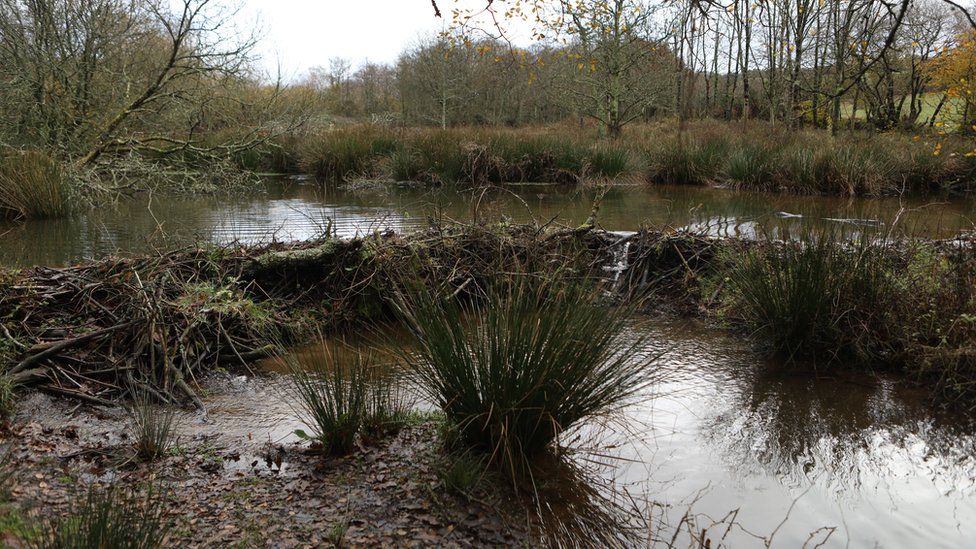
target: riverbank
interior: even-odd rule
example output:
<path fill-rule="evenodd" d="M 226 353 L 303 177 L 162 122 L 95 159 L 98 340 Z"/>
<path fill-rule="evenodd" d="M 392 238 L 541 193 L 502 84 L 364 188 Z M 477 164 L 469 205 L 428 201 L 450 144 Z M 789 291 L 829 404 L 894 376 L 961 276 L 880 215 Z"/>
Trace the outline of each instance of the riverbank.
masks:
<path fill-rule="evenodd" d="M 261 189 L 259 174 L 269 173 L 313 176 L 325 180 L 388 185 L 396 183 L 467 188 L 512 183 L 552 184 L 573 187 L 618 184 L 706 186 L 792 194 L 855 197 L 934 196 L 971 191 L 976 180 L 976 163 L 970 138 L 938 133 L 905 134 L 901 133 L 841 132 L 837 137 L 818 129 L 797 130 L 758 121 L 743 123 L 692 121 L 680 129 L 673 120 L 631 126 L 619 140 L 600 139 L 593 129 L 568 125 L 514 129 L 463 128 L 441 129 L 355 125 L 313 129 L 297 134 L 280 135 L 220 160 L 194 157 L 190 152 L 158 158 L 146 157 L 106 158 L 101 164 L 83 169 L 40 150 L 0 150 L 0 218 L 21 220 L 59 218 L 127 194 L 224 195 L 254 192 Z"/>

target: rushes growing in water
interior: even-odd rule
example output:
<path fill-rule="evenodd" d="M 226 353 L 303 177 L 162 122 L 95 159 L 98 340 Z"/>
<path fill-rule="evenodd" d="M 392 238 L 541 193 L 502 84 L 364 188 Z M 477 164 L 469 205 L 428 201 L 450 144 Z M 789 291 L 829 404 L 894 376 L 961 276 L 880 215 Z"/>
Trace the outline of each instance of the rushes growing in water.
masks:
<path fill-rule="evenodd" d="M 800 242 L 780 245 L 771 243 L 749 250 L 732 270 L 730 281 L 746 323 L 764 336 L 774 350 L 792 359 L 828 359 L 844 358 L 867 362 L 883 354 L 884 317 L 891 289 L 891 278 L 884 262 L 885 248 L 864 239 L 850 245 L 844 245 L 828 235 L 820 235 Z"/>
<path fill-rule="evenodd" d="M 103 491 L 92 488 L 82 502 L 76 504 L 68 516 L 50 521 L 36 539 L 30 540 L 33 547 L 48 549 L 148 549 L 162 546 L 170 528 L 163 516 L 164 499 L 150 488 L 145 496 L 141 496 L 132 491 L 111 487 Z"/>
<path fill-rule="evenodd" d="M 519 275 L 513 280 L 491 286 L 484 301 L 466 306 L 426 291 L 400 297 L 398 306 L 416 341 L 416 351 L 403 351 L 403 358 L 425 394 L 442 408 L 463 445 L 488 455 L 488 461 L 514 480 L 528 473 L 534 459 L 551 447 L 562 433 L 588 419 L 618 411 L 634 394 L 652 382 L 655 371 L 649 359 L 641 358 L 642 338 L 625 339 L 621 336 L 628 319 L 627 310 L 598 305 L 598 295 L 592 286 L 558 277 L 545 281 Z"/>
<path fill-rule="evenodd" d="M 290 389 L 296 413 L 312 432 L 296 431 L 299 436 L 319 444 L 326 455 L 345 455 L 353 450 L 357 434 L 369 437 L 379 437 L 396 431 L 405 423 L 407 404 L 392 373 L 375 364 L 371 356 L 357 352 L 348 360 L 340 360 L 339 352 L 321 340 L 314 353 L 290 354 L 282 357 L 290 372 Z"/>
<path fill-rule="evenodd" d="M 75 197 L 66 173 L 56 161 L 46 154 L 38 151 L 16 151 L 0 156 L 0 218 L 4 217 L 24 219 L 60 217 L 70 214 L 75 208 Z"/>
<path fill-rule="evenodd" d="M 126 408 L 134 438 L 134 446 L 137 457 L 144 461 L 153 461 L 165 455 L 172 445 L 177 417 L 177 411 L 173 409 L 154 404 L 148 395 L 141 394 L 135 396 L 132 402 Z"/>

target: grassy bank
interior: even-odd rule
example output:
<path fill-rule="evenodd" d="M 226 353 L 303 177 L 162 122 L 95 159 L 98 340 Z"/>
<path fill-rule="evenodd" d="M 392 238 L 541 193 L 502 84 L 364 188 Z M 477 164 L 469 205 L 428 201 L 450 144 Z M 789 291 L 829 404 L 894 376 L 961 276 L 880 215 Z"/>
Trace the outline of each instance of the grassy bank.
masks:
<path fill-rule="evenodd" d="M 835 137 L 822 130 L 792 130 L 763 122 L 727 123 L 704 121 L 690 123 L 683 134 L 670 122 L 630 126 L 620 140 L 597 139 L 594 132 L 571 125 L 513 130 L 481 129 L 399 129 L 368 126 L 347 126 L 283 140 L 264 165 L 267 169 L 286 166 L 324 178 L 339 179 L 367 178 L 435 184 L 474 184 L 512 182 L 575 183 L 599 180 L 722 186 L 764 191 L 853 196 L 881 196 L 908 193 L 922 194 L 972 187 L 976 171 L 976 161 L 966 155 L 973 145 L 962 138 L 912 136 L 907 134 L 845 133 Z M 251 165 L 263 166 L 252 157 Z"/>

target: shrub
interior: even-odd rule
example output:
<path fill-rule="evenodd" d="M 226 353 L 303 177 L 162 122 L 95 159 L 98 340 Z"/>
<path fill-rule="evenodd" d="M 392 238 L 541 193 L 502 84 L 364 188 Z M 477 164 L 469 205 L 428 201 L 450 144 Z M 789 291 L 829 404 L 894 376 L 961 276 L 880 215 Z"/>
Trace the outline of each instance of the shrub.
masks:
<path fill-rule="evenodd" d="M 15 151 L 0 157 L 0 217 L 29 219 L 62 217 L 71 214 L 76 208 L 78 199 L 67 174 L 58 162 L 42 152 L 34 151 Z"/>
<path fill-rule="evenodd" d="M 67 516 L 50 520 L 35 539 L 29 540 L 32 546 L 40 548 L 61 549 L 69 548 L 76 549 L 148 549 L 162 546 L 170 527 L 164 519 L 164 497 L 158 495 L 150 488 L 144 497 L 132 491 L 111 487 L 105 490 L 90 489 L 87 495 L 80 503 L 76 503 Z"/>
<path fill-rule="evenodd" d="M 521 478 L 538 455 L 551 447 L 560 434 L 589 419 L 616 411 L 653 379 L 655 370 L 640 349 L 643 339 L 622 337 L 628 318 L 626 309 L 601 306 L 595 288 L 559 276 L 545 282 L 530 276 L 516 276 L 512 281 L 498 280 L 487 291 L 485 300 L 463 305 L 425 290 L 398 297 L 398 309 L 415 338 L 416 349 L 403 349 L 402 358 L 418 382 L 421 391 L 442 409 L 464 446 L 488 454 L 490 463 L 514 479 Z"/>

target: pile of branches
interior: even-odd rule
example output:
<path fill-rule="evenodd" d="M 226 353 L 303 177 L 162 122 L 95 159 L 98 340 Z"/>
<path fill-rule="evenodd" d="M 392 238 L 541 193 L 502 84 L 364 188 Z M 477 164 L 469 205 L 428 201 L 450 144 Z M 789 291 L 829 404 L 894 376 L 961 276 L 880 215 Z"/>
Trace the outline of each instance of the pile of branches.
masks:
<path fill-rule="evenodd" d="M 35 268 L 7 275 L 0 283 L 0 351 L 0 367 L 9 381 L 101 405 L 132 394 L 151 394 L 162 402 L 200 402 L 194 388 L 197 376 L 215 367 L 244 367 L 274 352 L 278 345 L 297 342 L 329 323 L 334 330 L 352 326 L 356 320 L 374 320 L 389 313 L 389 299 L 395 290 L 407 284 L 453 287 L 454 295 L 477 294 L 487 279 L 500 273 L 553 268 L 573 262 L 594 273 L 612 256 L 607 247 L 620 240 L 618 236 L 588 228 L 550 230 L 526 226 L 497 228 L 456 225 L 437 227 L 406 237 L 389 233 L 348 240 L 321 240 L 255 247 L 240 246 L 173 251 L 139 258 L 110 258 L 63 268 Z"/>

